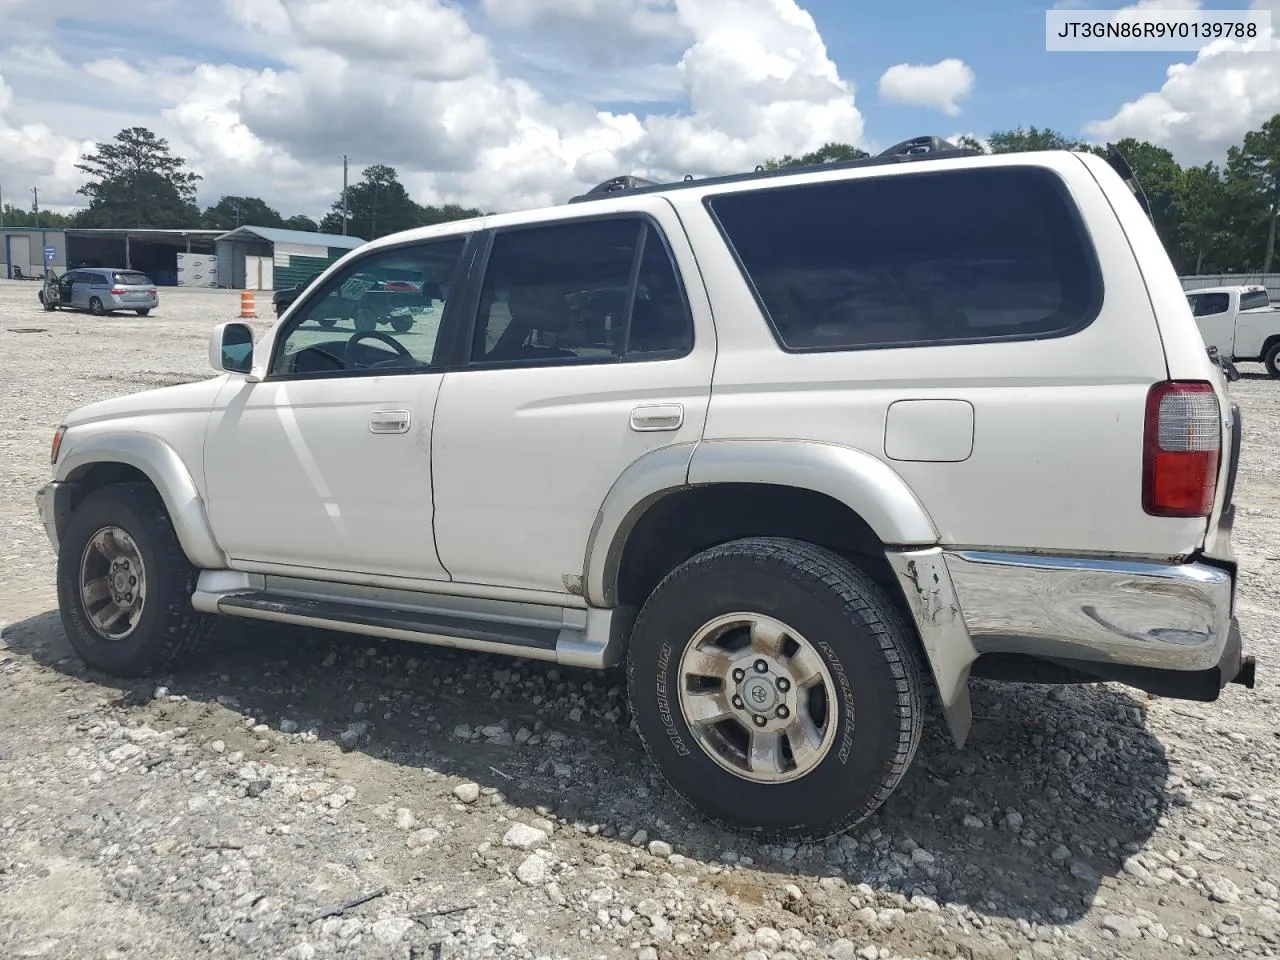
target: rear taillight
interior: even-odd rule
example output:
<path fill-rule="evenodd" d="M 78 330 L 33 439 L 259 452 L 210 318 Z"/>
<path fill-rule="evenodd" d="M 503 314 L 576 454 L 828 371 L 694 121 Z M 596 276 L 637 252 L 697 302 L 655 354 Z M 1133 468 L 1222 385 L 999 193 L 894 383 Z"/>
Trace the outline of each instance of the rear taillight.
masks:
<path fill-rule="evenodd" d="M 123 295 L 126 292 L 124 288 L 111 287 L 109 291 L 112 295 L 119 296 Z"/>
<path fill-rule="evenodd" d="M 148 291 L 148 295 L 153 296 L 155 296 L 157 292 L 155 288 L 149 288 Z"/>
<path fill-rule="evenodd" d="M 1161 382 L 1150 387 L 1146 405 L 1143 460 L 1143 509 L 1150 515 L 1166 517 L 1206 517 L 1212 512 L 1221 448 L 1221 412 L 1212 385 L 1206 382 Z"/>

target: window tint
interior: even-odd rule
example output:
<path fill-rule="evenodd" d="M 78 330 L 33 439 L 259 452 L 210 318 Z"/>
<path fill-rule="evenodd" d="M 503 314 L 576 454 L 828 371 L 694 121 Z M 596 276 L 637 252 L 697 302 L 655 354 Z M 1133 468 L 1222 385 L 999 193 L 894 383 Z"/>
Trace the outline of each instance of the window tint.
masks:
<path fill-rule="evenodd" d="M 1240 310 L 1246 310 L 1270 307 L 1270 303 L 1267 291 L 1263 290 L 1253 292 L 1241 293 Z"/>
<path fill-rule="evenodd" d="M 271 372 L 275 375 L 329 374 L 374 369 L 384 372 L 400 369 L 422 369 L 431 365 L 454 271 L 465 245 L 465 236 L 446 239 L 390 248 L 358 258 L 329 280 L 319 294 L 302 308 L 279 334 Z"/>
<path fill-rule="evenodd" d="M 1062 335 L 1089 324 L 1099 311 L 1102 292 L 1099 266 L 1065 186 L 1050 171 L 1027 167 L 895 175 L 719 195 L 707 201 L 753 286 L 783 347 L 796 350 L 923 345 L 991 339 L 1018 339 Z"/>
<path fill-rule="evenodd" d="M 495 237 L 484 279 L 471 353 L 473 363 L 605 362 L 682 355 L 692 347 L 692 324 L 685 299 L 663 239 L 655 229 L 636 217 L 574 223 L 565 223 L 499 232 Z"/>
<path fill-rule="evenodd" d="M 1206 294 L 1195 294 L 1190 296 L 1194 316 L 1198 317 L 1207 316 L 1223 313 L 1229 309 L 1230 299 L 1228 293 L 1210 293 Z"/>
<path fill-rule="evenodd" d="M 146 275 L 140 272 L 132 271 L 119 271 L 112 274 L 112 283 L 117 285 L 136 286 L 151 286 L 151 279 Z"/>

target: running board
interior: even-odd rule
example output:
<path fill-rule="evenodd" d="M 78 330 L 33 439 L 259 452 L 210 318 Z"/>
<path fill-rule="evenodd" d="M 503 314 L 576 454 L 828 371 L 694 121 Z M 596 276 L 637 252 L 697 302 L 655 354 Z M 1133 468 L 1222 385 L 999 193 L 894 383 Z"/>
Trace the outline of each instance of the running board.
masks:
<path fill-rule="evenodd" d="M 372 588 L 223 571 L 203 571 L 191 603 L 195 609 L 205 612 L 488 653 L 495 653 L 593 669 L 611 667 L 618 661 L 625 638 L 622 632 L 631 616 L 614 616 L 615 610 L 573 608 Z"/>

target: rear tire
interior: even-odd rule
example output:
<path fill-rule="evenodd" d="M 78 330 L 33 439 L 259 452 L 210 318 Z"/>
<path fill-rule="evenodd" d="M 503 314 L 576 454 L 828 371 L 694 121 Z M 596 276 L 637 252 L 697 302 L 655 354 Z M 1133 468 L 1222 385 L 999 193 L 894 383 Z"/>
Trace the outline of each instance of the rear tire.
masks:
<path fill-rule="evenodd" d="M 394 332 L 401 333 L 407 332 L 414 326 L 414 317 L 410 316 L 395 316 L 389 322 Z"/>
<path fill-rule="evenodd" d="M 91 313 L 97 316 L 102 316 L 106 314 L 106 311 L 102 302 L 99 298 L 95 297 L 91 299 L 89 304 Z"/>
<path fill-rule="evenodd" d="M 1263 361 L 1270 376 L 1274 378 L 1280 378 L 1280 341 L 1267 348 Z"/>
<path fill-rule="evenodd" d="M 151 313 L 150 308 L 140 308 L 135 311 L 137 315 L 141 317 L 146 317 Z"/>
<path fill-rule="evenodd" d="M 674 790 L 698 812 L 721 825 L 769 840 L 816 840 L 844 832 L 877 811 L 901 781 L 917 750 L 922 730 L 924 694 L 914 634 L 882 589 L 865 573 L 834 553 L 801 541 L 776 538 L 748 538 L 708 549 L 675 568 L 654 590 L 637 617 L 628 654 L 628 688 L 633 714 L 646 751 Z M 719 718 L 712 722 L 696 722 L 697 716 Z"/>
<path fill-rule="evenodd" d="M 113 676 L 131 678 L 176 665 L 193 656 L 211 627 L 212 617 L 195 611 L 190 604 L 199 573 L 185 556 L 161 498 L 151 486 L 140 483 L 110 485 L 90 494 L 74 511 L 60 542 L 57 569 L 57 590 L 61 619 L 73 648 L 87 666 Z"/>

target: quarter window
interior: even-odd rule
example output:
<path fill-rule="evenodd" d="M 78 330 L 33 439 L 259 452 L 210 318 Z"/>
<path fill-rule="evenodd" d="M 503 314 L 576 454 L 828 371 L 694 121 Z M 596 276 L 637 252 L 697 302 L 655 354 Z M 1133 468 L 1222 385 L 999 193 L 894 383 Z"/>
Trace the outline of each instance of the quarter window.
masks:
<path fill-rule="evenodd" d="M 609 362 L 680 357 L 692 349 L 693 333 L 691 316 L 668 249 L 659 231 L 643 219 L 628 217 L 514 229 L 496 234 L 483 283 L 470 354 L 472 365 Z"/>
<path fill-rule="evenodd" d="M 352 261 L 341 272 L 329 280 L 279 334 L 271 374 L 276 376 L 329 375 L 370 370 L 380 372 L 427 369 L 433 364 L 442 319 L 456 268 L 466 243 L 466 237 L 451 238 L 382 249 Z"/>
<path fill-rule="evenodd" d="M 1050 337 L 1075 332 L 1090 323 L 1101 309 L 1102 285 L 1096 256 L 1065 185 L 1049 170 L 1029 166 L 890 175 L 733 192 L 709 197 L 707 205 L 729 242 L 782 347 L 795 351 L 840 350 Z"/>

